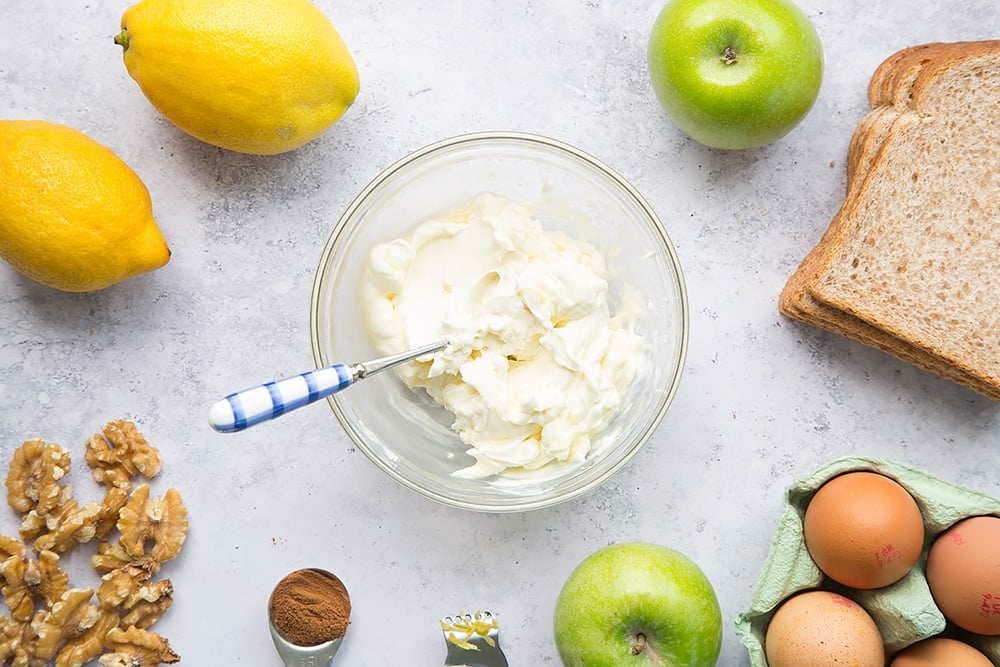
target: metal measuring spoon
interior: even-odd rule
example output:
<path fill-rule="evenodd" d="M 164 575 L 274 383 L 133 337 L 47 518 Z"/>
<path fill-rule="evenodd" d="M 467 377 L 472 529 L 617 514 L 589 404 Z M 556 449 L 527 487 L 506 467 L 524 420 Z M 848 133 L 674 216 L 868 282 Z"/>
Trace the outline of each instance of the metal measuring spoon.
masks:
<path fill-rule="evenodd" d="M 338 651 L 344 637 L 313 646 L 298 646 L 284 638 L 271 619 L 269 612 L 268 619 L 271 635 L 278 653 L 286 667 L 325 667 L 329 665 Z"/>
<path fill-rule="evenodd" d="M 275 586 L 268 598 L 267 605 L 267 614 L 269 627 L 273 642 L 279 655 L 287 667 L 324 667 L 328 666 L 339 649 L 343 640 L 343 636 L 319 644 L 303 646 L 295 643 L 286 637 L 275 623 L 273 608 L 275 593 L 287 579 L 296 573 L 292 573 Z M 328 571 L 310 567 L 308 571 L 319 574 L 334 580 L 342 586 L 340 579 Z M 307 572 L 302 570 L 298 572 Z"/>

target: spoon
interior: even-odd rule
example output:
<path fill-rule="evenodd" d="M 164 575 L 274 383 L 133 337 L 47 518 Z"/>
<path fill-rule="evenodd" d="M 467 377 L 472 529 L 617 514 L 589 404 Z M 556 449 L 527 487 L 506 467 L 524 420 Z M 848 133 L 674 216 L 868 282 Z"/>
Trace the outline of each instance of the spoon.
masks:
<path fill-rule="evenodd" d="M 299 646 L 284 638 L 269 618 L 270 631 L 276 649 L 279 656 L 287 667 L 327 667 L 332 661 L 334 656 L 338 651 L 344 638 L 342 637 L 313 646 Z"/>
<path fill-rule="evenodd" d="M 438 341 L 404 352 L 356 364 L 336 364 L 252 387 L 230 394 L 213 405 L 209 413 L 209 423 L 214 430 L 221 432 L 241 431 L 260 422 L 270 420 L 295 409 L 315 402 L 342 390 L 362 379 L 427 354 L 447 348 L 447 341 Z"/>

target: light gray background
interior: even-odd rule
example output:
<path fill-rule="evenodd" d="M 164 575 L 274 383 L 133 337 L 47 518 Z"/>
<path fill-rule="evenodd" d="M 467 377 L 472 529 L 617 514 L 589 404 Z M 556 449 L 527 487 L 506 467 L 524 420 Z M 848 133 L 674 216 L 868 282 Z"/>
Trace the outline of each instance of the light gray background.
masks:
<path fill-rule="evenodd" d="M 736 613 L 747 607 L 781 509 L 783 488 L 827 461 L 850 453 L 892 458 L 998 496 L 999 405 L 863 346 L 783 319 L 775 305 L 781 287 L 833 216 L 845 191 L 844 157 L 852 130 L 867 108 L 865 86 L 877 63 L 897 49 L 926 41 L 996 38 L 1000 17 L 995 0 L 900 2 L 885 0 L 802 1 L 824 44 L 827 68 L 818 103 L 800 127 L 770 147 L 742 152 L 713 152 L 686 139 L 660 111 L 650 86 L 644 56 L 649 29 L 663 2 L 644 0 L 441 2 L 319 1 L 355 55 L 363 87 L 343 120 L 314 143 L 282 157 L 248 157 L 198 143 L 160 117 L 129 78 L 113 40 L 125 2 L 0 3 L 0 118 L 43 118 L 72 125 L 115 150 L 145 181 L 174 256 L 168 266 L 154 273 L 89 296 L 53 292 L 0 265 L 0 445 L 4 461 L 25 438 L 40 437 L 66 445 L 77 465 L 71 478 L 83 498 L 98 494 L 82 463 L 83 441 L 109 419 L 132 418 L 161 451 L 165 464 L 154 489 L 179 488 L 190 512 L 191 530 L 181 557 L 164 569 L 177 588 L 175 605 L 157 625 L 188 665 L 278 665 L 265 625 L 265 598 L 282 575 L 301 566 L 323 566 L 343 577 L 354 599 L 353 621 L 336 665 L 441 665 L 445 649 L 436 619 L 453 611 L 490 608 L 501 616 L 502 640 L 512 665 L 559 665 L 550 630 L 554 601 L 567 574 L 588 553 L 614 541 L 647 540 L 679 548 L 700 563 L 717 588 L 726 620 L 721 665 L 748 664 L 732 628 Z M 678 249 L 691 297 L 691 341 L 688 362 L 675 402 L 649 445 L 604 487 L 551 510 L 497 516 L 466 513 L 426 501 L 383 477 L 348 441 L 325 404 L 235 436 L 214 434 L 205 421 L 210 403 L 234 389 L 309 368 L 308 307 L 314 268 L 331 227 L 352 198 L 384 167 L 425 144 L 456 134 L 487 129 L 537 132 L 571 143 L 606 162 L 634 183 L 662 217 Z M 15 515 L 0 512 L 0 531 L 15 532 Z M 78 582 L 87 582 L 86 562 L 77 558 Z"/>

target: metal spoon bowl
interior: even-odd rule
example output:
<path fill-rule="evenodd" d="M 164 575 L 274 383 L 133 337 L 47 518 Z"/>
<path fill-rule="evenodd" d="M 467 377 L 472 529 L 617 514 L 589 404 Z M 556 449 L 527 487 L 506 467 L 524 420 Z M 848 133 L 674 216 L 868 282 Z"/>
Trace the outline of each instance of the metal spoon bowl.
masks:
<path fill-rule="evenodd" d="M 325 667 L 330 664 L 341 645 L 344 637 L 313 646 L 299 646 L 284 638 L 267 613 L 270 631 L 276 650 L 286 667 Z"/>

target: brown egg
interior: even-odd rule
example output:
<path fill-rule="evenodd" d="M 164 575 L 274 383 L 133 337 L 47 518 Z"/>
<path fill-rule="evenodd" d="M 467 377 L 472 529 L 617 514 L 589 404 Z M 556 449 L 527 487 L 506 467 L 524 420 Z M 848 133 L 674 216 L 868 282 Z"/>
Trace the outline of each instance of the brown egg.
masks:
<path fill-rule="evenodd" d="M 992 662 L 982 653 L 966 643 L 951 638 L 931 638 L 912 645 L 901 652 L 891 661 L 889 667 L 993 667 Z"/>
<path fill-rule="evenodd" d="M 855 667 L 883 667 L 885 658 L 882 639 L 874 621 L 864 609 L 850 599 L 828 591 L 810 591 L 792 596 L 780 605 L 770 621 L 765 634 L 765 653 L 769 667 L 814 667 L 820 665 L 849 665 Z"/>
<path fill-rule="evenodd" d="M 837 476 L 823 484 L 808 503 L 803 520 L 806 547 L 818 567 L 830 578 L 846 586 L 861 589 L 872 589 L 886 586 L 902 578 L 919 559 L 924 540 L 924 529 L 921 512 L 913 497 L 900 484 L 886 476 L 868 471 L 857 471 Z"/>
<path fill-rule="evenodd" d="M 971 632 L 986 635 L 1000 635 L 1000 518 L 993 516 L 979 516 L 962 520 L 937 537 L 929 551 L 926 568 L 926 578 L 935 602 L 946 618 L 956 625 Z"/>

